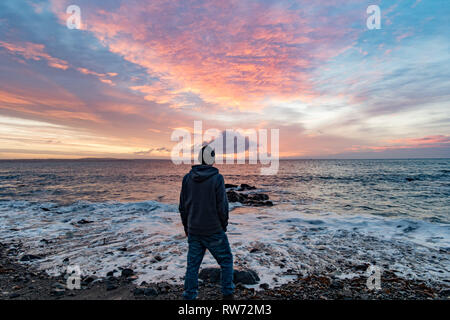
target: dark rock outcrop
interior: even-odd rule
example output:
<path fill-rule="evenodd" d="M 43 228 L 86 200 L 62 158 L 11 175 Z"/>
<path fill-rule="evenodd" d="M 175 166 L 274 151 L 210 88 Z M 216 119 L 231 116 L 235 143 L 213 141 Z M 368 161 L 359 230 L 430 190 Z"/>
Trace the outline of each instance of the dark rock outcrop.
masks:
<path fill-rule="evenodd" d="M 244 270 L 234 270 L 234 282 L 249 285 L 257 284 L 260 280 L 259 276 L 255 271 L 248 269 Z M 221 271 L 219 268 L 203 268 L 199 274 L 199 278 L 206 281 L 213 283 L 220 283 Z"/>
<path fill-rule="evenodd" d="M 271 206 L 274 204 L 269 199 L 269 195 L 262 193 L 243 193 L 240 191 L 253 190 L 257 188 L 246 184 L 242 184 L 238 187 L 234 187 L 228 190 L 227 191 L 227 197 L 229 202 L 238 202 L 248 206 Z M 236 185 L 231 185 L 232 187 Z M 226 185 L 231 186 L 229 184 Z"/>
<path fill-rule="evenodd" d="M 231 190 L 229 191 L 227 191 L 227 197 L 229 202 L 238 202 L 243 203 L 248 200 L 248 195 L 239 193 L 235 191 Z"/>
<path fill-rule="evenodd" d="M 238 191 L 253 190 L 257 189 L 256 188 L 255 186 L 251 186 L 247 184 L 242 184 L 238 187 Z"/>
<path fill-rule="evenodd" d="M 234 282 L 236 283 L 240 283 L 250 285 L 257 284 L 260 280 L 259 276 L 258 275 L 255 271 L 248 269 L 249 270 L 244 270 L 234 271 Z"/>

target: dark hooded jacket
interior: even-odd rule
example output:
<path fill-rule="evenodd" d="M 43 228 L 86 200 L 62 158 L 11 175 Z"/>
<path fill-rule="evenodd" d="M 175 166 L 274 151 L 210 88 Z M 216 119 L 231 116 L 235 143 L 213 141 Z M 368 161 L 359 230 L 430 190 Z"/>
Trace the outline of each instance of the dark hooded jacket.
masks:
<path fill-rule="evenodd" d="M 184 175 L 180 197 L 179 210 L 186 234 L 205 235 L 210 235 L 221 231 L 225 231 L 228 224 L 228 202 L 225 189 L 223 176 L 219 172 L 217 168 L 207 165 L 194 165 L 188 174 Z"/>

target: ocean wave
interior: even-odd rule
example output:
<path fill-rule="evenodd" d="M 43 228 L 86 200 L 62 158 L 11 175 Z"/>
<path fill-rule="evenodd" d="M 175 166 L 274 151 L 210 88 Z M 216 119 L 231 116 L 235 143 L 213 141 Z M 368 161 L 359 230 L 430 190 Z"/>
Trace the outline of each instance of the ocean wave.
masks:
<path fill-rule="evenodd" d="M 258 272 L 263 282 L 273 285 L 289 281 L 293 274 L 304 274 L 317 271 L 331 273 L 337 276 L 349 276 L 352 266 L 370 263 L 382 266 L 405 276 L 430 281 L 444 281 L 449 278 L 450 225 L 407 218 L 397 218 L 368 215 L 340 215 L 333 213 L 307 214 L 300 211 L 281 210 L 276 208 L 241 208 L 233 203 L 228 233 L 236 265 L 242 268 L 250 268 Z M 84 273 L 105 276 L 107 272 L 122 267 L 129 267 L 136 271 L 140 281 L 154 282 L 158 281 L 181 282 L 185 269 L 187 245 L 176 204 L 167 204 L 155 201 L 125 202 L 110 201 L 102 202 L 77 201 L 69 205 L 61 205 L 53 202 L 11 201 L 0 201 L 0 241 L 4 243 L 22 243 L 23 253 L 40 255 L 42 260 L 28 262 L 52 274 L 60 274 L 69 264 L 78 264 Z M 216 264 L 209 252 L 204 259 L 204 267 Z"/>

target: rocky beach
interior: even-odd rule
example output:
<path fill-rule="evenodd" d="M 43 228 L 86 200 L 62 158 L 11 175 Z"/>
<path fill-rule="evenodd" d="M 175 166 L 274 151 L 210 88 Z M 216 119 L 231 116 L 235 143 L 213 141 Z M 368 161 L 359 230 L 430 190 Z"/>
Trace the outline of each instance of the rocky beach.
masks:
<path fill-rule="evenodd" d="M 385 270 L 380 277 L 381 288 L 369 288 L 367 282 L 369 263 L 341 262 L 340 273 L 333 272 L 333 268 L 329 266 L 301 271 L 297 268 L 285 267 L 288 256 L 276 262 L 276 267 L 284 269 L 283 274 L 289 276 L 289 280 L 279 284 L 277 278 L 273 278 L 274 282 L 270 285 L 262 281 L 257 271 L 243 267 L 246 263 L 239 263 L 234 275 L 236 290 L 235 299 L 254 299 L 258 300 L 275 299 L 303 299 L 307 300 L 350 299 L 354 300 L 383 299 L 440 299 L 448 300 L 450 296 L 450 287 L 443 283 L 419 281 L 400 277 L 390 270 Z M 139 299 L 159 299 L 170 300 L 182 298 L 183 285 L 163 281 L 140 281 L 136 271 L 127 267 L 118 267 L 98 276 L 96 271 L 79 277 L 79 287 L 74 289 L 70 284 L 72 275 L 63 270 L 60 274 L 52 275 L 36 267 L 43 256 L 29 253 L 20 241 L 0 244 L 0 299 Z M 257 188 L 246 184 L 236 185 L 226 184 L 227 195 L 231 203 L 250 207 L 273 206 L 267 194 L 256 192 Z M 221 299 L 220 288 L 220 269 L 216 267 L 203 267 L 199 274 L 200 283 L 199 299 L 212 300 Z M 276 255 L 266 244 L 260 242 L 254 244 L 248 251 L 253 255 L 264 252 Z M 74 223 L 80 227 L 94 222 L 83 218 Z M 40 239 L 40 246 L 48 246 L 52 240 Z M 154 263 L 162 262 L 161 254 L 152 257 Z M 127 252 L 128 248 L 124 246 L 116 249 L 120 252 Z M 336 275 L 341 273 L 353 275 L 349 278 Z M 68 265 L 70 258 L 64 258 L 62 263 Z M 167 270 L 167 267 L 158 266 L 156 270 Z M 41 208 L 45 213 L 52 209 Z M 318 247 L 318 252 L 323 251 L 324 247 Z"/>
<path fill-rule="evenodd" d="M 226 189 L 230 205 L 230 219 L 227 233 L 234 255 L 236 299 L 449 299 L 449 228 L 445 203 L 447 199 L 435 181 L 447 182 L 446 163 L 432 162 L 428 175 L 414 173 L 424 170 L 411 161 L 409 171 L 402 172 L 390 162 L 376 162 L 391 173 L 381 175 L 366 162 L 286 162 L 280 176 L 262 179 L 250 166 L 244 174 L 241 167 L 228 169 Z M 162 162 L 69 162 L 72 167 L 79 166 L 79 170 L 67 172 L 67 163 L 26 162 L 18 174 L 15 167 L 3 174 L 5 199 L 0 200 L 0 293 L 2 299 L 181 299 L 186 262 L 187 243 L 180 220 L 177 204 L 181 177 L 187 170 Z M 200 271 L 200 299 L 220 299 L 219 270 L 213 257 L 207 252 Z M 67 288 L 68 271 L 74 267 L 80 268 L 80 290 Z M 369 270 L 375 266 L 381 270 L 379 290 L 368 287 Z M 86 182 L 96 185 L 96 190 L 89 189 Z M 343 165 L 347 169 L 348 175 L 341 175 Z M 363 172 L 354 177 L 354 167 Z M 130 164 L 138 168 L 129 173 Z M 407 200 L 418 194 L 413 203 Z M 388 185 L 392 193 L 385 191 Z"/>
<path fill-rule="evenodd" d="M 100 299 L 129 300 L 155 299 L 170 300 L 182 299 L 183 286 L 165 282 L 151 283 L 136 283 L 137 278 L 133 270 L 125 269 L 113 272 L 107 277 L 98 277 L 94 275 L 85 276 L 81 278 L 80 289 L 69 289 L 66 282 L 70 275 L 50 276 L 45 272 L 37 270 L 27 265 L 12 252 L 8 252 L 8 244 L 0 244 L 0 299 L 35 300 L 51 300 L 55 299 L 82 300 Z M 450 287 L 430 287 L 422 281 L 408 280 L 397 276 L 391 272 L 384 272 L 381 277 L 382 290 L 369 290 L 366 284 L 367 278 L 363 276 L 350 279 L 339 279 L 324 275 L 316 274 L 305 277 L 298 275 L 292 282 L 269 289 L 266 284 L 261 283 L 255 288 L 248 288 L 243 282 L 252 283 L 254 279 L 254 272 L 244 271 L 238 271 L 235 299 L 266 300 L 293 299 L 316 300 L 342 299 L 371 300 L 397 299 L 416 300 L 432 299 L 445 300 L 450 299 Z M 217 300 L 222 299 L 218 282 L 219 269 L 206 269 L 200 271 L 200 276 L 199 299 L 204 300 Z M 352 266 L 353 269 L 365 269 L 367 266 Z"/>

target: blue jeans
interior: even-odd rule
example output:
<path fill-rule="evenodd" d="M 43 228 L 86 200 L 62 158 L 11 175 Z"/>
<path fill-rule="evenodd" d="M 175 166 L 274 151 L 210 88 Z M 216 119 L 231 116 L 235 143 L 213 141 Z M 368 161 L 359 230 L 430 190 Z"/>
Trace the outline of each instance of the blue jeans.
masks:
<path fill-rule="evenodd" d="M 206 249 L 211 253 L 221 267 L 221 275 L 222 295 L 228 295 L 233 294 L 234 290 L 233 277 L 233 258 L 227 236 L 223 231 L 215 234 L 206 236 L 202 235 L 188 235 L 188 242 L 189 246 L 187 258 L 187 268 L 186 272 L 183 297 L 186 299 L 194 299 L 197 297 L 198 287 L 198 272 L 205 253 Z"/>

